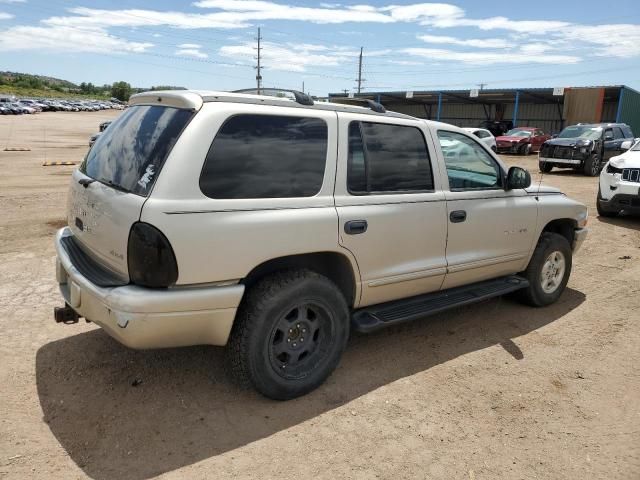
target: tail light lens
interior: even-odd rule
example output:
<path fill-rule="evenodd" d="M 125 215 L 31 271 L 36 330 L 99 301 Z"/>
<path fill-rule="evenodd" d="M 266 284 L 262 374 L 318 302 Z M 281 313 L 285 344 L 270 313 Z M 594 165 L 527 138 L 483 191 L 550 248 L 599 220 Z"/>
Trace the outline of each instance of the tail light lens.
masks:
<path fill-rule="evenodd" d="M 136 285 L 153 288 L 165 288 L 173 285 L 178 279 L 178 269 L 176 259 L 172 248 L 168 240 L 161 231 L 148 223 L 136 222 L 131 228 L 129 236 L 127 253 L 128 257 L 128 266 L 130 281 Z"/>

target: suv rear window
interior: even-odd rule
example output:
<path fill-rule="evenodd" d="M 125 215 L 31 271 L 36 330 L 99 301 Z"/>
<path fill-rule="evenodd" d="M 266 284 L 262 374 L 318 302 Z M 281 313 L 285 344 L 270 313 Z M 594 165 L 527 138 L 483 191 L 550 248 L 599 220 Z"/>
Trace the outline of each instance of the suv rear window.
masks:
<path fill-rule="evenodd" d="M 200 178 L 200 189 L 209 198 L 222 199 L 274 198 L 307 197 L 315 195 L 320 191 L 323 182 L 327 152 L 328 132 L 327 124 L 319 118 L 246 114 L 230 117 L 218 132 L 208 152 Z"/>
<path fill-rule="evenodd" d="M 116 189 L 142 196 L 148 195 L 170 151 L 183 130 L 193 115 L 192 111 L 161 106 L 133 106 L 128 109 L 103 132 L 89 151 L 79 170 L 92 178 Z"/>

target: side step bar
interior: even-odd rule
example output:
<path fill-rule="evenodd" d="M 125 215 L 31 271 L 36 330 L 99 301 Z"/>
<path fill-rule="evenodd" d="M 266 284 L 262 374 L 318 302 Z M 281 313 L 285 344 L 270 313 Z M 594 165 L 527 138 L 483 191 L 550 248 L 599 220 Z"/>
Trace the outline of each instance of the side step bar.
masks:
<path fill-rule="evenodd" d="M 450 309 L 499 296 L 527 287 L 529 283 L 527 279 L 514 275 L 484 281 L 460 287 L 371 306 L 357 310 L 352 315 L 352 330 L 363 333 L 369 333 L 390 326 L 418 319 Z"/>

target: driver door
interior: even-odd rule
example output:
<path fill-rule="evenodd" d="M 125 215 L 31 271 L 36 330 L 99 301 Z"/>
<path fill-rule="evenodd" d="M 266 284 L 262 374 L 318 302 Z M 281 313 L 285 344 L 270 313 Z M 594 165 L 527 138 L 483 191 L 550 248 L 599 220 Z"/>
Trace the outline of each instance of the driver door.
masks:
<path fill-rule="evenodd" d="M 448 184 L 445 194 L 447 208 L 448 236 L 446 249 L 447 271 L 442 289 L 448 288 L 519 272 L 525 269 L 529 254 L 533 245 L 537 219 L 537 204 L 535 198 L 523 189 L 505 191 L 503 187 L 506 176 L 502 165 L 471 137 L 459 132 L 440 129 L 437 133 L 437 143 L 441 147 L 439 152 L 447 168 L 443 183 Z"/>

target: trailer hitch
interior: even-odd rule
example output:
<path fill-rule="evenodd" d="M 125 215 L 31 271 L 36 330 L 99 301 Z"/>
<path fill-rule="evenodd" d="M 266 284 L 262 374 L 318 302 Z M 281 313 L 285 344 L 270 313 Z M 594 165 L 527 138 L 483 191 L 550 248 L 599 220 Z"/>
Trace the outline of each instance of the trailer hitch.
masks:
<path fill-rule="evenodd" d="M 57 323 L 74 324 L 79 322 L 80 317 L 76 311 L 67 304 L 63 307 L 54 307 L 54 318 Z"/>

